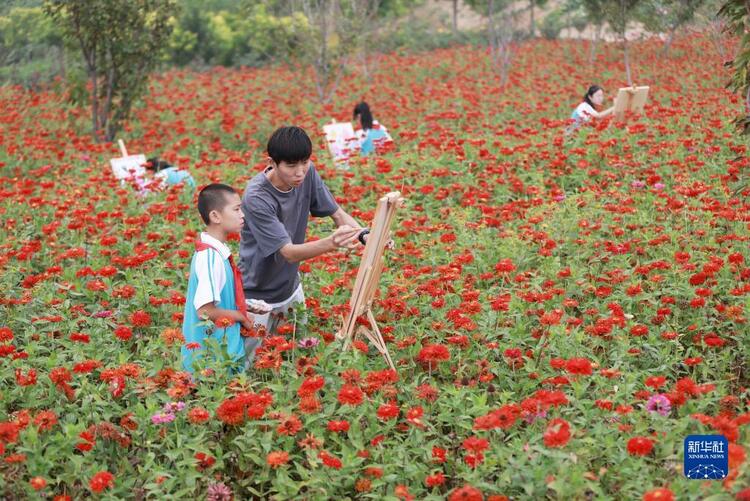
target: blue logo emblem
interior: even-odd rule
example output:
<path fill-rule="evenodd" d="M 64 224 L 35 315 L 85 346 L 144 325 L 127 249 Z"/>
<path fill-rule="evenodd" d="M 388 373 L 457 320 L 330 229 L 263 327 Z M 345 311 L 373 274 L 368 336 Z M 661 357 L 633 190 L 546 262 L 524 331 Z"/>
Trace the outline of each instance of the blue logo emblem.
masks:
<path fill-rule="evenodd" d="M 728 440 L 722 435 L 688 435 L 684 441 L 684 474 L 688 479 L 705 480 L 709 479 L 716 480 L 725 478 L 728 473 Z"/>

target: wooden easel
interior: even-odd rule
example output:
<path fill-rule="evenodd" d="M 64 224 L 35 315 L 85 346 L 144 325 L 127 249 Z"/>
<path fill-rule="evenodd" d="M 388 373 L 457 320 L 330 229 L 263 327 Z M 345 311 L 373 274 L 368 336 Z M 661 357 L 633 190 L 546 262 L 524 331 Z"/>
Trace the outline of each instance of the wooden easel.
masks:
<path fill-rule="evenodd" d="M 146 161 L 145 155 L 141 154 L 137 155 L 129 155 L 122 139 L 119 139 L 118 142 L 122 158 L 111 158 L 110 163 L 113 173 L 117 179 L 121 180 L 122 184 L 134 178 L 142 178 L 145 173 L 144 165 Z"/>
<path fill-rule="evenodd" d="M 339 340 L 344 340 L 344 350 L 348 350 L 358 333 L 355 329 L 357 325 L 357 319 L 364 314 L 370 324 L 371 330 L 364 328 L 359 329 L 384 357 L 391 369 L 396 370 L 372 311 L 372 303 L 378 287 L 384 264 L 383 253 L 390 239 L 390 227 L 395 216 L 396 209 L 403 204 L 400 192 L 391 192 L 379 199 L 372 228 L 368 238 L 353 289 L 350 301 L 350 311 L 341 329 L 336 336 Z"/>
<path fill-rule="evenodd" d="M 619 120 L 624 119 L 625 113 L 628 111 L 635 113 L 642 114 L 647 100 L 650 86 L 633 86 L 629 87 L 620 88 L 616 97 L 614 107 L 614 111 L 615 117 Z"/>

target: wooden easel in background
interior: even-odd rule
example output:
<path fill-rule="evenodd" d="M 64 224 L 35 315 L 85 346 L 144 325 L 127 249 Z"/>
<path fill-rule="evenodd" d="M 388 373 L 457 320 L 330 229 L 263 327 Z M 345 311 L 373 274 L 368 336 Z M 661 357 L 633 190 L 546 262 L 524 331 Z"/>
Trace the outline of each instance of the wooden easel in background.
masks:
<path fill-rule="evenodd" d="M 626 112 L 630 112 L 642 114 L 648 97 L 650 86 L 633 86 L 629 87 L 620 88 L 616 97 L 614 105 L 614 115 L 619 120 L 623 120 Z"/>
<path fill-rule="evenodd" d="M 137 179 L 142 178 L 145 174 L 145 168 L 146 158 L 144 154 L 134 155 L 129 155 L 122 139 L 119 139 L 118 142 L 122 158 L 111 158 L 110 163 L 114 176 L 124 184 L 132 179 Z"/>
<path fill-rule="evenodd" d="M 348 350 L 359 332 L 363 332 L 365 336 L 378 350 L 386 360 L 391 369 L 396 370 L 371 308 L 378 287 L 384 264 L 383 253 L 390 239 L 390 227 L 395 216 L 396 209 L 403 204 L 400 192 L 391 192 L 379 199 L 372 228 L 369 234 L 352 293 L 349 313 L 336 337 L 344 342 L 344 350 Z M 365 314 L 370 326 L 369 330 L 361 326 L 357 329 L 357 318 Z"/>

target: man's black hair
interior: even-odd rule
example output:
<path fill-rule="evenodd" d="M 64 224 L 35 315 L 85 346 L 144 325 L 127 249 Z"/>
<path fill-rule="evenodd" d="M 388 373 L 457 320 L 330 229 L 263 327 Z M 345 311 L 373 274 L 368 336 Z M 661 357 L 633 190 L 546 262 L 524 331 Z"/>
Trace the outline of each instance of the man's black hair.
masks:
<path fill-rule="evenodd" d="M 361 102 L 355 106 L 353 113 L 353 119 L 359 117 L 361 127 L 363 130 L 367 130 L 372 129 L 374 120 L 369 106 L 366 102 Z"/>
<path fill-rule="evenodd" d="M 277 164 L 281 162 L 286 162 L 292 164 L 308 160 L 312 153 L 312 143 L 308 135 L 302 128 L 295 126 L 285 126 L 277 129 L 270 137 L 267 144 L 267 153 L 272 160 Z"/>
<path fill-rule="evenodd" d="M 197 202 L 199 214 L 206 225 L 210 225 L 210 213 L 215 210 L 222 211 L 230 202 L 229 195 L 233 194 L 237 194 L 236 190 L 230 186 L 218 183 L 214 183 L 208 185 L 201 190 L 198 196 L 198 202 Z"/>

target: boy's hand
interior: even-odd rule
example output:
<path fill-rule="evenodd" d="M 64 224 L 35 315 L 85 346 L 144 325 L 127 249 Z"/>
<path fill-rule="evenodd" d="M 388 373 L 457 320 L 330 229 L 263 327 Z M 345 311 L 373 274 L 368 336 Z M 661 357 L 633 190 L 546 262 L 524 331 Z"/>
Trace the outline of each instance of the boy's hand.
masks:
<path fill-rule="evenodd" d="M 337 248 L 356 248 L 358 235 L 361 230 L 360 228 L 356 228 L 346 225 L 342 225 L 335 230 L 331 235 L 332 244 Z"/>
<path fill-rule="evenodd" d="M 254 324 L 253 323 L 254 318 L 250 314 L 244 315 L 240 312 L 236 311 L 236 315 L 235 320 L 241 324 L 244 328 L 248 329 L 252 329 Z"/>

